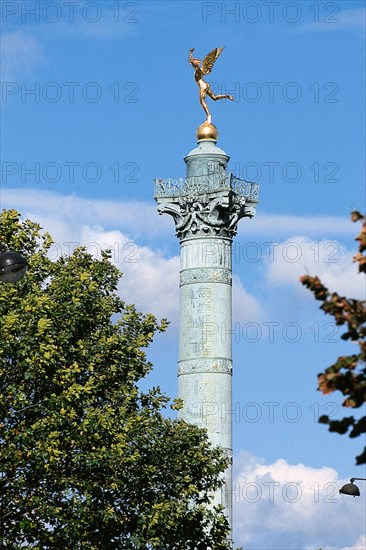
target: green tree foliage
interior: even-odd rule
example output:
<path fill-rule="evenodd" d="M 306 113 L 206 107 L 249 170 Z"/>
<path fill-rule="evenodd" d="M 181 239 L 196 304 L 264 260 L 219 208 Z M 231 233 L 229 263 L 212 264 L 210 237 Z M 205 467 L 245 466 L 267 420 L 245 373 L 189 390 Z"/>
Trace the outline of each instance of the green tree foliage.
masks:
<path fill-rule="evenodd" d="M 221 485 L 221 474 L 229 464 L 221 449 L 211 447 L 204 431 L 183 421 L 165 418 L 161 411 L 170 401 L 156 388 L 142 393 L 136 383 L 152 369 L 144 351 L 157 331 L 164 331 L 166 324 L 164 320 L 159 324 L 151 314 L 143 315 L 117 297 L 116 290 L 121 273 L 109 262 L 109 252 L 103 252 L 100 259 L 95 259 L 80 247 L 71 256 L 50 260 L 47 254 L 53 242 L 48 234 L 42 235 L 38 225 L 28 220 L 21 222 L 18 212 L 9 209 L 0 215 L 0 233 L 2 241 L 28 258 L 29 269 L 25 278 L 16 284 L 0 284 L 0 446 L 0 545 L 6 548 L 69 549 L 229 549 L 227 521 L 220 508 L 211 509 L 208 505 L 211 493 Z"/>
<path fill-rule="evenodd" d="M 315 298 L 323 303 L 320 307 L 325 313 L 333 316 L 337 325 L 345 325 L 346 329 L 341 338 L 357 344 L 359 348 L 358 353 L 338 357 L 337 361 L 323 372 L 318 375 L 318 388 L 324 394 L 328 394 L 338 390 L 346 397 L 342 406 L 355 409 L 364 406 L 366 399 L 366 314 L 365 301 L 347 298 L 336 293 L 331 293 L 321 282 L 319 278 L 306 275 L 300 278 L 301 282 L 314 293 Z M 340 420 L 330 420 L 328 416 L 324 415 L 319 418 L 319 422 L 329 425 L 329 431 L 344 434 L 349 430 L 349 436 L 353 438 L 366 433 L 366 416 L 356 419 L 352 416 L 347 416 Z M 358 263 L 359 273 L 366 273 L 366 218 L 355 210 L 351 215 L 352 222 L 363 220 L 362 229 L 356 239 L 359 243 L 359 250 L 352 260 Z M 366 464 L 366 447 L 361 454 L 356 457 L 356 464 Z"/>

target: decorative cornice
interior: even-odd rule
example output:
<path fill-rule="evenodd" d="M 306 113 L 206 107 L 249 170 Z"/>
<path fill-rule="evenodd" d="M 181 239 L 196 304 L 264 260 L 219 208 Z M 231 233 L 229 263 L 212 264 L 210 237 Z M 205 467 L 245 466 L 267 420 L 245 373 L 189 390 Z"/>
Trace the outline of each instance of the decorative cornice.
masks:
<path fill-rule="evenodd" d="M 235 194 L 240 195 L 247 200 L 258 202 L 259 184 L 239 179 L 231 173 L 227 175 L 222 171 L 210 172 L 204 175 L 191 175 L 190 177 L 177 179 L 171 178 L 164 179 L 160 178 L 155 178 L 154 183 L 155 192 L 154 195 L 155 199 L 166 197 L 187 197 L 193 194 L 201 194 L 222 190 L 232 190 Z"/>

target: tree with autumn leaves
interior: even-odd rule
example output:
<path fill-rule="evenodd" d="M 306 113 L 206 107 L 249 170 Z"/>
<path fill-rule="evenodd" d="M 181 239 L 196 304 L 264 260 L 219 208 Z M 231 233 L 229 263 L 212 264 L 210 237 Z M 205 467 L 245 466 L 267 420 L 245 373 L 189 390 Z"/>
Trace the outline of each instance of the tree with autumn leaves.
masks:
<path fill-rule="evenodd" d="M 317 276 L 304 275 L 300 279 L 302 283 L 313 292 L 316 299 L 322 302 L 321 308 L 325 313 L 334 317 L 336 325 L 345 327 L 345 331 L 340 338 L 346 341 L 350 341 L 358 346 L 358 352 L 350 355 L 338 357 L 335 363 L 318 375 L 318 389 L 325 395 L 339 390 L 345 397 L 343 406 L 350 409 L 357 409 L 365 405 L 366 397 L 366 301 L 347 298 L 335 292 L 331 292 L 325 287 Z M 324 415 L 319 418 L 319 422 L 329 425 L 329 431 L 344 434 L 348 432 L 350 437 L 354 438 L 366 432 L 366 416 L 357 419 L 353 416 L 346 416 L 340 420 L 330 420 L 328 416 Z M 358 263 L 358 273 L 366 273 L 366 218 L 357 211 L 352 211 L 351 218 L 353 222 L 363 221 L 362 229 L 356 239 L 359 243 L 358 252 L 352 260 Z M 356 457 L 356 464 L 366 464 L 366 446 L 362 453 Z"/>
<path fill-rule="evenodd" d="M 145 349 L 151 342 L 156 331 L 165 331 L 166 321 L 157 322 L 152 314 L 143 315 L 121 300 L 116 291 L 121 274 L 111 262 L 107 251 L 97 260 L 80 247 L 70 256 L 51 260 L 48 253 L 53 239 L 30 220 L 21 221 L 19 213 L 8 209 L 0 214 L 0 234 L 2 242 L 28 259 L 29 267 L 25 279 L 15 284 L 0 284 L 0 544 L 3 548 L 96 549 L 187 549 L 216 550 L 230 548 L 228 523 L 221 509 L 210 507 L 211 496 L 221 485 L 221 475 L 229 462 L 221 449 L 210 446 L 205 430 L 181 421 L 163 416 L 164 407 L 178 408 L 157 387 L 145 392 L 139 389 L 138 382 L 150 372 L 152 366 L 146 359 Z"/>

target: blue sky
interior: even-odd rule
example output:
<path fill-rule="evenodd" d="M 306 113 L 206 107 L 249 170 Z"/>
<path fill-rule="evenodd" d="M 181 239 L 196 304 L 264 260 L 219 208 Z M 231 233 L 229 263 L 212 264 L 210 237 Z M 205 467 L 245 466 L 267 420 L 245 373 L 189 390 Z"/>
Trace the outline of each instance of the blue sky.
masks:
<path fill-rule="evenodd" d="M 100 1 L 90 2 L 2 1 L 2 157 L 1 208 L 12 207 L 40 222 L 54 237 L 53 257 L 83 243 L 94 254 L 109 246 L 124 275 L 120 285 L 121 296 L 141 309 L 172 320 L 168 332 L 158 337 L 148 354 L 155 368 L 145 385 L 159 385 L 168 395 L 176 396 L 179 246 L 171 218 L 157 215 L 153 195 L 153 178 L 185 176 L 184 156 L 195 146 L 195 130 L 204 119 L 187 53 L 192 46 L 200 59 L 215 47 L 226 46 L 208 79 L 215 93 L 233 93 L 236 102 L 211 102 L 213 121 L 220 131 L 218 145 L 231 156 L 229 167 L 239 177 L 260 182 L 260 202 L 255 219 L 241 221 L 233 247 L 234 297 L 234 377 L 235 541 L 247 550 L 364 549 L 364 500 L 341 498 L 336 489 L 350 477 L 366 477 L 364 468 L 354 466 L 354 457 L 361 451 L 362 441 L 332 434 L 316 422 L 319 414 L 344 415 L 338 395 L 323 396 L 316 389 L 316 375 L 343 353 L 353 353 L 353 345 L 343 343 L 331 319 L 324 316 L 310 293 L 297 280 L 302 273 L 318 274 L 330 288 L 349 296 L 363 297 L 363 282 L 351 260 L 358 228 L 348 220 L 351 209 L 364 209 L 365 92 L 364 47 L 365 4 L 358 1 L 138 2 Z"/>

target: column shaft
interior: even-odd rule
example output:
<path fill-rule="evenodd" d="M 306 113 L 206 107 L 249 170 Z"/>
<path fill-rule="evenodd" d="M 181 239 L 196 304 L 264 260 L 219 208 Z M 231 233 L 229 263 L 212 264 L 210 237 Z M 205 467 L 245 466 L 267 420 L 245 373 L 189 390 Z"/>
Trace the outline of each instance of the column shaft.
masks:
<path fill-rule="evenodd" d="M 232 321 L 232 301 L 231 238 L 212 237 L 185 239 L 181 242 L 179 362 L 178 369 L 178 396 L 185 402 L 180 417 L 189 422 L 206 428 L 211 442 L 214 446 L 221 446 L 228 454 L 232 456 Z M 213 500 L 213 504 L 222 504 L 231 525 L 231 465 L 224 474 L 225 484 L 222 490 L 217 492 Z"/>

